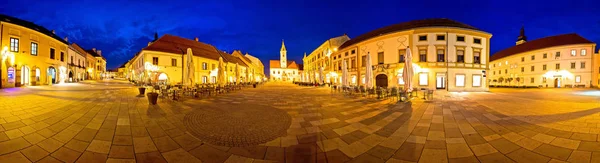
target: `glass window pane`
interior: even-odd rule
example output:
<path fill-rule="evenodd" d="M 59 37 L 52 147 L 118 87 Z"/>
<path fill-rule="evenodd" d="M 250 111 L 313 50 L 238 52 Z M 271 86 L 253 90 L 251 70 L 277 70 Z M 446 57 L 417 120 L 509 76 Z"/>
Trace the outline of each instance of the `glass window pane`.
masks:
<path fill-rule="evenodd" d="M 426 73 L 420 73 L 419 76 L 419 85 L 424 86 L 428 85 L 428 74 Z"/>
<path fill-rule="evenodd" d="M 456 75 L 456 87 L 464 87 L 465 85 L 465 75 Z"/>
<path fill-rule="evenodd" d="M 473 82 L 472 86 L 474 87 L 478 87 L 481 86 L 481 76 L 479 75 L 474 75 L 473 78 Z"/>

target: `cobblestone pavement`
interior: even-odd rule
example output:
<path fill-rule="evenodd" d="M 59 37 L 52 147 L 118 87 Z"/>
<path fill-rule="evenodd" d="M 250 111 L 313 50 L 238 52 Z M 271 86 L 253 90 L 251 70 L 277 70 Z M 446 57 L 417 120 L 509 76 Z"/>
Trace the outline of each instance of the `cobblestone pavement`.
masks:
<path fill-rule="evenodd" d="M 289 84 L 273 83 L 205 99 L 190 99 L 181 102 L 159 99 L 159 105 L 149 106 L 145 98 L 135 97 L 137 90 L 129 85 L 115 82 L 91 82 L 86 84 L 71 84 L 48 87 L 31 87 L 0 90 L 0 162 L 230 162 L 566 162 L 600 162 L 600 144 L 597 130 L 600 126 L 598 96 L 594 90 L 534 89 L 529 91 L 506 89 L 492 89 L 492 93 L 437 93 L 433 102 L 416 99 L 409 103 L 397 103 L 392 100 L 382 100 L 331 93 L 329 89 L 300 87 Z M 264 133 L 264 126 L 283 127 L 284 133 Z M 241 133 L 234 141 L 225 135 L 236 132 Z M 258 140 L 269 140 L 264 143 Z"/>

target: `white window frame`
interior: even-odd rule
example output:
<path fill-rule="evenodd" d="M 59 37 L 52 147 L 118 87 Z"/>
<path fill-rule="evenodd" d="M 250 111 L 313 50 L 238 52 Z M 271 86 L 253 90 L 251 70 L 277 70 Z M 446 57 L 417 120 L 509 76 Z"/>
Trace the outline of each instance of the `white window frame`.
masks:
<path fill-rule="evenodd" d="M 575 83 L 581 83 L 581 75 L 577 75 L 576 77 L 575 75 Z"/>
<path fill-rule="evenodd" d="M 472 77 L 472 86 L 475 87 L 481 87 L 482 85 L 482 75 L 480 75 L 474 74 Z M 478 81 L 476 80 L 477 78 L 478 80 Z"/>
<path fill-rule="evenodd" d="M 588 55 L 585 53 L 587 53 L 586 49 L 581 49 L 581 54 L 579 55 L 584 56 Z"/>
<path fill-rule="evenodd" d="M 428 86 L 428 73 L 426 72 L 422 72 L 420 73 L 419 74 L 419 85 L 422 86 Z"/>
<path fill-rule="evenodd" d="M 576 51 L 577 50 L 573 49 L 571 51 L 571 56 L 576 56 Z"/>
<path fill-rule="evenodd" d="M 466 78 L 465 74 L 455 74 L 455 87 L 465 87 L 466 79 Z"/>

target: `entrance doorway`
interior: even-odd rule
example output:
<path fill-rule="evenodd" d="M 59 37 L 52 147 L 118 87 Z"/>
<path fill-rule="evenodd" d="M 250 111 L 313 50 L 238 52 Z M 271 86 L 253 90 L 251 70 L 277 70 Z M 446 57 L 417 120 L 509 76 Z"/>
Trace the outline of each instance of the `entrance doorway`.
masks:
<path fill-rule="evenodd" d="M 24 85 L 29 85 L 30 81 L 30 71 L 29 67 L 25 66 L 22 66 L 21 71 L 21 84 Z"/>
<path fill-rule="evenodd" d="M 376 86 L 379 87 L 387 88 L 388 86 L 388 79 L 387 75 L 383 74 L 380 74 L 376 76 Z"/>
<path fill-rule="evenodd" d="M 554 83 L 554 88 L 560 88 L 560 84 L 561 86 L 559 78 L 555 78 Z"/>
<path fill-rule="evenodd" d="M 48 76 L 52 77 L 51 78 L 51 80 L 52 84 L 56 84 L 57 81 L 56 76 L 56 69 L 54 67 L 50 67 L 49 69 L 48 67 Z"/>
<path fill-rule="evenodd" d="M 73 82 L 73 75 L 72 71 L 69 71 L 69 76 L 68 74 L 69 82 Z"/>
<path fill-rule="evenodd" d="M 446 77 L 445 73 L 437 73 L 436 76 L 436 89 L 445 89 L 446 87 Z"/>

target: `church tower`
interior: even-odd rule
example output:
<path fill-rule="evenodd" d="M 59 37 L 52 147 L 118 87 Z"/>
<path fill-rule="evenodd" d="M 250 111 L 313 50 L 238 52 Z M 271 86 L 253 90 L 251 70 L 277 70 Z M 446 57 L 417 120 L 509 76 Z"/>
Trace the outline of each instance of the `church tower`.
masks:
<path fill-rule="evenodd" d="M 286 54 L 287 56 L 287 51 L 284 44 L 284 42 L 282 39 L 282 46 L 280 52 L 280 64 L 281 68 L 286 68 L 287 66 L 287 61 Z"/>
<path fill-rule="evenodd" d="M 527 41 L 527 37 L 525 35 L 524 26 L 523 26 L 520 31 L 520 35 L 518 37 L 518 41 L 517 39 L 516 45 L 519 45 L 525 43 Z"/>

